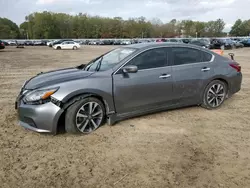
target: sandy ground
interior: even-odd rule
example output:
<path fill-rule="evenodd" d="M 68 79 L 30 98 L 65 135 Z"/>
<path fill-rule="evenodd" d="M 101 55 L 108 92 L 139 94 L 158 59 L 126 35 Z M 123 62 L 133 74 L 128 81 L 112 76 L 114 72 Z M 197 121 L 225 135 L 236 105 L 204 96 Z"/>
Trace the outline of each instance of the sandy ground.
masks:
<path fill-rule="evenodd" d="M 241 64 L 244 77 L 241 91 L 225 102 L 221 108 L 214 111 L 210 111 L 197 107 L 174 110 L 127 120 L 119 123 L 115 126 L 105 125 L 92 134 L 78 136 L 67 134 L 61 134 L 54 136 L 35 133 L 18 126 L 14 104 L 15 98 L 21 86 L 25 80 L 41 71 L 73 66 L 87 62 L 96 56 L 105 52 L 111 48 L 103 46 L 97 47 L 89 46 L 77 51 L 56 51 L 48 47 L 28 47 L 21 49 L 10 47 L 0 52 L 0 187 L 8 188 L 23 187 L 27 188 L 54 187 L 144 187 L 164 188 L 171 187 L 196 188 L 208 187 L 212 188 L 223 187 L 237 187 L 242 188 L 250 186 L 250 62 L 250 48 L 235 50 L 236 60 Z"/>

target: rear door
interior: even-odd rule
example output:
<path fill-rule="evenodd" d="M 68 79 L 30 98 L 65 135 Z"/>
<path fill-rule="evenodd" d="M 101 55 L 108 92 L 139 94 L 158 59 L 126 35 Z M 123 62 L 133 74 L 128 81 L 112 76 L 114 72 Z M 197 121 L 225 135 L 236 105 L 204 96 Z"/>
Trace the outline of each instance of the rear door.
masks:
<path fill-rule="evenodd" d="M 73 49 L 73 48 L 75 44 L 73 41 L 69 41 L 68 44 L 67 49 Z"/>
<path fill-rule="evenodd" d="M 173 47 L 171 55 L 172 57 L 172 75 L 174 84 L 173 87 L 173 94 L 175 98 L 179 103 L 190 104 L 196 104 L 200 99 L 200 97 L 204 89 L 204 85 L 209 78 L 212 77 L 213 72 L 212 65 L 211 61 L 213 57 L 213 55 L 209 53 L 193 48 L 187 47 Z"/>
<path fill-rule="evenodd" d="M 169 48 L 154 48 L 141 53 L 128 62 L 125 66 L 134 65 L 138 67 L 138 72 L 134 73 L 128 73 L 124 74 L 121 69 L 113 75 L 114 98 L 116 110 L 118 114 L 129 113 L 139 111 L 147 111 L 151 109 L 155 109 L 161 107 L 165 105 L 172 105 L 173 91 L 172 89 L 173 87 L 171 72 L 172 72 L 171 67 L 168 63 Z"/>

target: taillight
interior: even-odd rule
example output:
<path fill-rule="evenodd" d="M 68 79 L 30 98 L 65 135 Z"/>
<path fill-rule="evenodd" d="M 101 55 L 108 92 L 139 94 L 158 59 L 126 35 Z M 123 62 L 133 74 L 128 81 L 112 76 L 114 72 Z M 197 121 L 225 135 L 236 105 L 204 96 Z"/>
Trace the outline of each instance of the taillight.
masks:
<path fill-rule="evenodd" d="M 4 43 L 1 43 L 1 46 L 4 46 Z"/>
<path fill-rule="evenodd" d="M 231 64 L 229 65 L 237 71 L 237 72 L 241 72 L 241 66 L 238 64 Z"/>

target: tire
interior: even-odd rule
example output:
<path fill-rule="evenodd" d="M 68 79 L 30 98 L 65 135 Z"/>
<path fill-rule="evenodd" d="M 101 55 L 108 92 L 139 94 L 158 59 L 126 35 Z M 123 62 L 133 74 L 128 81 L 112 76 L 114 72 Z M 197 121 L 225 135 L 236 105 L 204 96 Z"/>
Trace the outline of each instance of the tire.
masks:
<path fill-rule="evenodd" d="M 77 46 L 75 46 L 74 45 L 73 50 L 77 50 Z"/>
<path fill-rule="evenodd" d="M 94 131 L 100 127 L 104 122 L 106 116 L 105 112 L 105 108 L 102 102 L 96 98 L 92 97 L 81 98 L 81 97 L 75 99 L 73 104 L 67 109 L 65 117 L 65 128 L 66 132 L 74 134 L 85 133 L 83 134 L 88 134 Z M 89 109 L 90 102 L 92 105 L 92 112 L 90 116 L 89 112 L 90 108 Z M 94 116 L 94 114 L 98 114 L 99 115 Z M 97 113 L 101 112 L 100 114 Z"/>
<path fill-rule="evenodd" d="M 60 50 L 61 50 L 61 47 L 59 46 L 55 49 Z"/>
<path fill-rule="evenodd" d="M 227 96 L 228 90 L 227 84 L 226 83 L 219 80 L 215 80 L 208 84 L 204 92 L 202 101 L 203 101 L 201 106 L 204 108 L 209 109 L 215 109 L 221 106 L 224 102 Z M 219 91 L 217 86 L 220 86 L 221 89 Z"/>

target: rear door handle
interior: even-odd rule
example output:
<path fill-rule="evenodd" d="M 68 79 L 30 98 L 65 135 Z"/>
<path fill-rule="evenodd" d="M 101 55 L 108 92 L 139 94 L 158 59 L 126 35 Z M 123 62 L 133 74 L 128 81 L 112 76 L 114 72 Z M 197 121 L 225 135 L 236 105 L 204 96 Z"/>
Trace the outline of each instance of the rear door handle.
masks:
<path fill-rule="evenodd" d="M 171 75 L 169 74 L 162 74 L 162 75 L 158 77 L 161 79 L 163 79 L 171 77 Z"/>
<path fill-rule="evenodd" d="M 200 70 L 203 72 L 210 71 L 210 68 L 205 67 Z"/>

